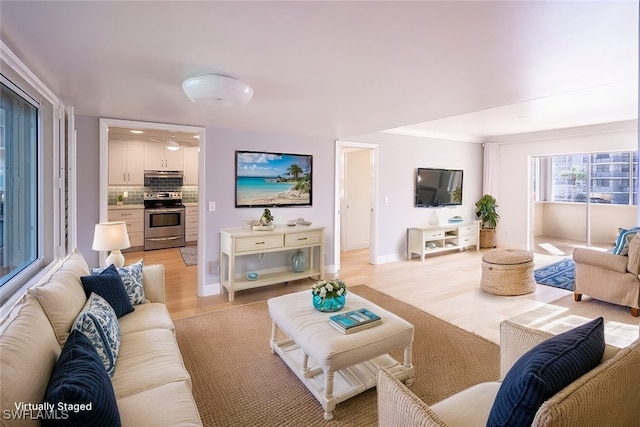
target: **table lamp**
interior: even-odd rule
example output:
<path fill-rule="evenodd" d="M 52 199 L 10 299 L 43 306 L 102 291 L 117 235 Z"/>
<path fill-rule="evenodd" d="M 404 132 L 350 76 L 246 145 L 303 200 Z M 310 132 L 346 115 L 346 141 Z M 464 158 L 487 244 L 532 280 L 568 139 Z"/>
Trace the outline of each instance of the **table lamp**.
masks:
<path fill-rule="evenodd" d="M 125 249 L 130 247 L 130 243 L 125 222 L 108 222 L 95 225 L 94 237 L 92 249 L 98 251 L 112 251 L 106 260 L 106 266 L 112 264 L 116 267 L 120 267 L 124 266 L 125 259 L 120 250 Z"/>

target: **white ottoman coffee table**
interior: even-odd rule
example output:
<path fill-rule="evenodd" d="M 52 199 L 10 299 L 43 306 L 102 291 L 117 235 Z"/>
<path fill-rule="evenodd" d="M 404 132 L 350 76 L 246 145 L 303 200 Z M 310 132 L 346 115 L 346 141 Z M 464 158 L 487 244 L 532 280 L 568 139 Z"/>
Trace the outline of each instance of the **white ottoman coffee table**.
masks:
<path fill-rule="evenodd" d="M 413 382 L 415 372 L 412 362 L 412 345 L 414 333 L 413 325 L 363 298 L 351 293 L 347 294 L 345 307 L 337 313 L 364 308 L 378 314 L 382 319 L 380 324 L 351 334 L 343 334 L 329 324 L 329 317 L 335 313 L 323 313 L 316 310 L 311 303 L 311 291 L 303 291 L 269 299 L 268 306 L 272 322 L 271 351 L 277 353 L 312 393 L 321 404 L 324 410 L 324 418 L 330 421 L 333 417 L 332 412 L 337 404 L 376 385 L 376 375 L 378 367 L 386 367 L 399 379 L 409 385 Z M 404 361 L 400 363 L 387 354 L 398 348 L 404 348 Z M 279 331 L 283 332 L 287 337 L 282 336 Z"/>

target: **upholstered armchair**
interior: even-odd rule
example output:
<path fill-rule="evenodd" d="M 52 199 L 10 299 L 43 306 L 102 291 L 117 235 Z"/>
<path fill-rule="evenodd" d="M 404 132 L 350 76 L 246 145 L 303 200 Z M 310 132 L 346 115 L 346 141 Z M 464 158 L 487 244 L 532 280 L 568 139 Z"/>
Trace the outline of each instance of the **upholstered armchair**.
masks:
<path fill-rule="evenodd" d="M 640 280 L 638 276 L 640 268 L 640 232 L 629 241 L 628 256 L 616 255 L 609 252 L 604 252 L 586 248 L 575 248 L 573 254 L 573 259 L 575 263 L 575 276 L 574 297 L 575 301 L 580 301 L 583 294 L 596 299 L 624 306 L 630 307 L 632 316 L 638 317 L 640 305 Z"/>
<path fill-rule="evenodd" d="M 636 377 L 640 367 L 640 339 L 621 349 L 607 345 L 600 363 L 544 401 L 536 411 L 533 421 L 527 424 L 533 427 L 568 427 L 637 426 L 640 419 L 640 407 L 637 400 L 640 395 L 640 383 Z M 433 427 L 485 427 L 489 425 L 516 425 L 516 422 L 489 423 L 495 400 L 499 398 L 501 382 L 491 382 L 474 385 L 432 405 L 428 405 L 384 368 L 379 368 L 377 380 L 378 427 L 403 427 L 410 426 Z M 524 365 L 519 362 L 529 350 L 553 336 L 548 332 L 529 328 L 505 320 L 501 325 L 500 363 L 502 381 L 507 382 L 511 369 L 516 366 L 543 366 L 538 362 Z M 563 359 L 572 367 L 580 359 L 572 355 Z M 513 384 L 533 384 L 532 377 L 526 381 L 522 378 Z M 553 356 L 556 364 L 561 356 Z M 534 411 L 530 406 L 525 405 L 528 411 Z M 516 405 L 521 400 L 515 399 Z M 553 375 L 557 378 L 564 375 Z"/>

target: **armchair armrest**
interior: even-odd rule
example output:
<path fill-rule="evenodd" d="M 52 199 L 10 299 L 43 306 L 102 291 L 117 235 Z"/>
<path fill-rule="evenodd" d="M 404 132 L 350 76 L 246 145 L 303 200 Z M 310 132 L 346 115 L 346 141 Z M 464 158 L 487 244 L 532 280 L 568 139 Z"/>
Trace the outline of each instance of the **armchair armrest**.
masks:
<path fill-rule="evenodd" d="M 508 371 L 519 358 L 538 344 L 553 336 L 552 333 L 531 328 L 505 320 L 500 324 L 500 378 L 503 379 Z"/>
<path fill-rule="evenodd" d="M 143 275 L 143 284 L 145 296 L 149 301 L 159 303 L 165 303 L 164 266 L 161 264 L 151 265 L 143 266 L 142 277 Z"/>
<path fill-rule="evenodd" d="M 401 427 L 410 426 L 433 427 L 446 427 L 445 422 L 425 403 L 414 394 L 403 384 L 392 375 L 389 371 L 384 368 L 378 368 L 377 377 L 378 425 L 386 427 Z"/>
<path fill-rule="evenodd" d="M 584 264 L 621 273 L 626 273 L 627 271 L 628 257 L 620 255 L 616 255 L 608 252 L 603 252 L 591 249 L 583 248 L 575 248 L 573 254 L 573 259 L 576 264 Z"/>

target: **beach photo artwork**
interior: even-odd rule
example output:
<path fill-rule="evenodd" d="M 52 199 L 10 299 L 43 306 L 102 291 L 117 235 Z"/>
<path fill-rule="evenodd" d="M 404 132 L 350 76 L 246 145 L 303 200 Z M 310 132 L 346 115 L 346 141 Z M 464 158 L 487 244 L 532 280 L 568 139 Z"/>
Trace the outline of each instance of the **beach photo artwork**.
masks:
<path fill-rule="evenodd" d="M 236 207 L 309 206 L 312 200 L 312 155 L 243 151 L 236 151 Z"/>

